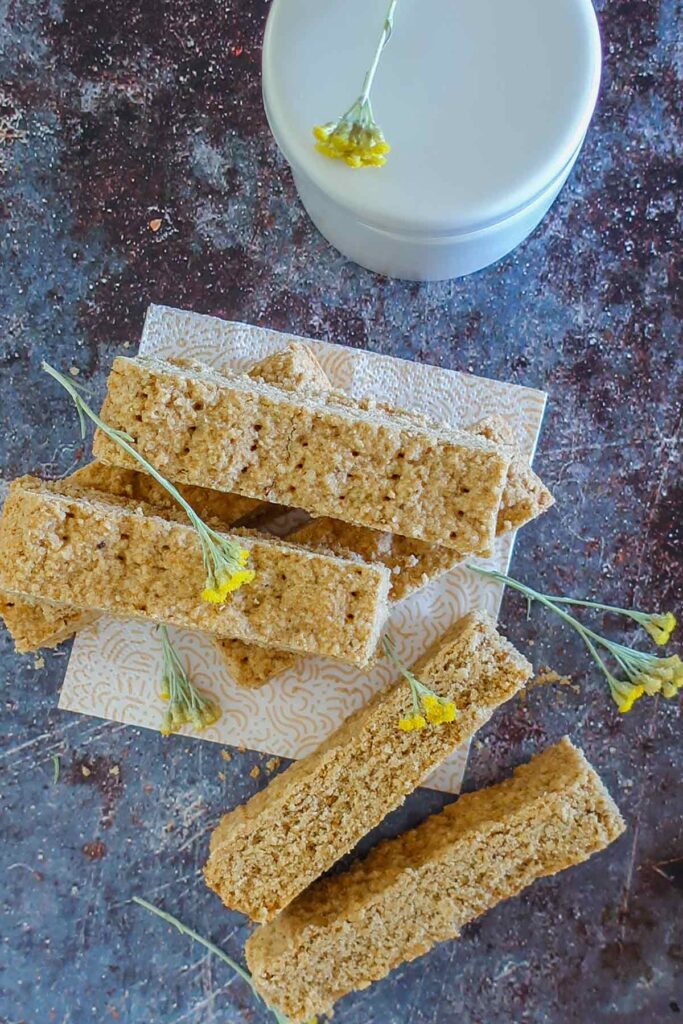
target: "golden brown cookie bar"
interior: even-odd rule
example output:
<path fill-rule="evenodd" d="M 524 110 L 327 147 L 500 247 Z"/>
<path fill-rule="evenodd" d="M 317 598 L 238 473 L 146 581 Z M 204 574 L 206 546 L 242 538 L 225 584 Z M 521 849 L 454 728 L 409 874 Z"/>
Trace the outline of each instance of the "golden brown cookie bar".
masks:
<path fill-rule="evenodd" d="M 621 835 L 625 827 L 616 805 L 583 754 L 566 738 L 516 770 L 511 780 L 461 797 L 458 801 L 398 838 L 381 842 L 367 857 L 342 874 L 320 880 L 290 904 L 276 920 L 256 930 L 246 943 L 246 959 L 256 988 L 266 1002 L 283 1013 L 292 1024 L 301 1024 L 316 1014 L 327 1013 L 340 997 L 370 985 L 404 962 L 422 956 L 438 942 L 457 937 L 464 926 L 505 899 L 515 896 L 536 880 L 583 862 Z"/>
<path fill-rule="evenodd" d="M 118 616 L 144 618 L 303 653 L 318 653 L 362 667 L 371 661 L 387 614 L 388 572 L 385 567 L 329 556 L 273 539 L 239 535 L 240 545 L 250 551 L 250 566 L 256 573 L 254 581 L 231 595 L 222 606 L 200 600 L 206 577 L 198 535 L 190 525 L 160 516 L 149 506 L 84 490 L 81 496 L 60 492 L 58 484 L 48 484 L 30 477 L 13 483 L 0 520 L 0 590 L 72 608 L 105 612 Z"/>
<path fill-rule="evenodd" d="M 518 448 L 510 424 L 501 415 L 489 415 L 477 422 L 462 428 L 501 446 L 509 447 L 512 456 L 497 521 L 497 534 L 499 535 L 522 526 L 547 510 L 554 502 L 553 496 L 530 466 L 528 461 Z M 333 391 L 333 387 L 312 351 L 300 342 L 291 342 L 288 347 L 256 365 L 248 374 L 282 388 L 325 391 Z M 336 392 L 338 400 L 347 406 L 365 410 L 378 409 L 390 415 L 400 415 L 423 427 L 439 429 L 439 425 L 422 414 L 398 409 L 371 399 L 358 399 Z"/>
<path fill-rule="evenodd" d="M 317 548 L 330 550 L 338 554 L 352 552 L 369 562 L 380 562 L 388 567 L 392 574 L 390 601 L 397 603 L 457 566 L 463 559 L 461 555 L 451 549 L 429 544 L 413 539 L 356 526 L 326 516 L 313 521 L 290 535 L 289 539 Z M 502 446 L 507 445 L 514 451 L 498 517 L 497 533 L 501 534 L 520 527 L 546 510 L 553 502 L 552 496 L 514 447 L 509 426 L 499 417 L 489 417 L 467 429 L 478 435 L 487 437 Z"/>
<path fill-rule="evenodd" d="M 417 732 L 401 732 L 397 723 L 410 709 L 410 689 L 401 681 L 380 692 L 366 706 L 348 719 L 310 755 L 289 768 L 243 806 L 226 815 L 212 835 L 205 878 L 227 906 L 260 921 L 268 921 L 318 877 L 352 849 L 361 838 L 401 803 L 446 757 L 489 719 L 496 708 L 522 688 L 532 672 L 530 664 L 498 632 L 484 613 L 470 613 L 434 645 L 414 667 L 420 680 L 457 705 L 456 721 Z"/>
<path fill-rule="evenodd" d="M 111 374 L 101 417 L 112 426 L 130 432 L 142 454 L 170 479 L 302 508 L 315 515 L 323 515 L 440 544 L 467 554 L 490 554 L 498 512 L 510 462 L 510 454 L 486 439 L 449 428 L 423 428 L 404 415 L 350 408 L 336 400 L 336 392 L 299 395 L 238 374 L 191 371 L 154 359 L 116 358 Z M 95 435 L 94 453 L 102 462 L 127 466 L 130 458 L 101 432 Z"/>
<path fill-rule="evenodd" d="M 555 502 L 550 492 L 530 466 L 528 461 L 518 448 L 509 422 L 499 415 L 490 415 L 473 424 L 465 426 L 465 430 L 487 439 L 497 445 L 510 447 L 512 456 L 497 521 L 497 535 L 520 527 L 546 511 Z M 300 342 L 291 342 L 288 347 L 257 363 L 248 375 L 287 390 L 333 391 L 333 387 L 313 352 Z M 427 417 L 369 400 L 358 400 L 346 395 L 340 396 L 338 391 L 337 397 L 343 398 L 344 404 L 362 409 L 379 408 L 390 415 L 399 414 L 403 417 L 409 417 L 422 426 L 435 426 Z M 422 553 L 418 543 L 418 555 Z"/>
<path fill-rule="evenodd" d="M 0 594 L 0 613 L 19 653 L 54 647 L 97 619 L 98 613 L 86 613 L 66 608 L 61 609 L 17 597 L 13 598 Z M 136 470 L 110 466 L 94 461 L 67 477 L 65 481 L 108 494 L 146 502 L 161 510 L 177 510 L 177 503 L 151 476 Z M 284 388 L 331 387 L 313 353 L 304 345 L 292 343 L 288 348 L 258 362 L 248 371 L 250 376 L 275 383 Z M 216 491 L 201 487 L 178 485 L 181 492 L 203 520 L 214 519 L 228 527 L 266 510 L 267 504 L 243 496 Z M 265 660 L 271 661 L 269 675 L 279 671 L 277 663 L 296 662 L 296 656 L 281 652 L 266 656 L 260 649 L 248 646 L 252 661 L 251 678 L 260 666 L 263 673 Z M 232 641 L 225 641 L 224 647 L 228 650 Z"/>

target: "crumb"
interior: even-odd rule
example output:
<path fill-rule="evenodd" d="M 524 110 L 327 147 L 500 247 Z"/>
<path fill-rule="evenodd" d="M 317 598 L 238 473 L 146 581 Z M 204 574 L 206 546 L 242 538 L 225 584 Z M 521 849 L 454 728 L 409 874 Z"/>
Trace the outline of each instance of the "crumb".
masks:
<path fill-rule="evenodd" d="M 218 775 L 219 779 L 224 782 L 226 781 L 226 776 L 224 772 L 220 771 L 219 770 Z"/>
<path fill-rule="evenodd" d="M 155 218 L 150 220 L 148 225 L 150 230 L 155 233 L 161 228 L 162 222 L 162 218 Z"/>
<path fill-rule="evenodd" d="M 555 671 L 544 666 L 541 666 L 537 674 L 527 685 L 527 690 L 540 685 L 558 684 L 567 686 L 572 684 L 570 676 L 563 676 Z"/>
<path fill-rule="evenodd" d="M 123 346 L 126 350 L 127 349 L 130 347 L 131 343 L 130 341 L 125 341 L 123 342 Z"/>
<path fill-rule="evenodd" d="M 277 770 L 281 763 L 281 757 L 271 757 L 266 763 L 265 767 L 267 772 L 271 773 Z"/>
<path fill-rule="evenodd" d="M 261 770 L 259 766 L 254 766 L 249 773 L 251 777 L 255 779 L 259 777 L 261 773 Z"/>
<path fill-rule="evenodd" d="M 34 658 L 34 662 L 33 664 L 34 670 L 39 670 L 45 667 L 45 661 L 42 656 L 38 656 Z"/>
<path fill-rule="evenodd" d="M 246 744 L 242 740 L 238 746 L 238 750 L 240 753 L 244 753 L 247 749 Z"/>
<path fill-rule="evenodd" d="M 166 833 L 170 833 L 174 831 L 175 829 L 175 823 L 173 820 L 169 820 L 165 826 L 164 825 L 164 830 Z"/>
<path fill-rule="evenodd" d="M 115 765 L 111 767 L 109 771 L 109 775 L 116 777 L 118 777 L 120 773 L 120 767 L 117 765 Z"/>
<path fill-rule="evenodd" d="M 74 377 L 78 376 L 80 372 L 79 368 L 76 366 L 71 366 L 69 370 L 70 375 Z"/>
<path fill-rule="evenodd" d="M 82 775 L 87 778 L 88 777 L 92 774 L 90 769 L 85 765 L 82 765 L 81 768 Z"/>
<path fill-rule="evenodd" d="M 154 791 L 154 787 L 152 783 L 148 783 L 143 786 L 143 791 L 147 794 L 151 793 Z"/>
<path fill-rule="evenodd" d="M 232 754 L 227 750 L 223 750 L 222 749 L 221 754 L 222 759 L 226 762 L 230 762 L 232 759 Z"/>

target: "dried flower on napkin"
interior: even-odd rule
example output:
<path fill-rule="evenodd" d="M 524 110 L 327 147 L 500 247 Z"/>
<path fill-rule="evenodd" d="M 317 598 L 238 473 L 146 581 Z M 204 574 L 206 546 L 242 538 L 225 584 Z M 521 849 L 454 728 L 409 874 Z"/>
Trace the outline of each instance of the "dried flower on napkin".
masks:
<path fill-rule="evenodd" d="M 391 0 L 385 18 L 381 36 L 376 49 L 372 64 L 365 77 L 361 93 L 352 105 L 338 120 L 314 127 L 313 131 L 318 151 L 329 158 L 343 160 L 352 168 L 373 166 L 380 167 L 384 165 L 390 148 L 381 130 L 375 121 L 370 99 L 370 93 L 380 58 L 392 32 L 394 15 L 398 0 Z"/>
<path fill-rule="evenodd" d="M 191 682 L 170 639 L 167 627 L 161 623 L 157 628 L 161 639 L 163 654 L 163 668 L 161 697 L 168 702 L 168 707 L 161 726 L 161 735 L 167 736 L 178 731 L 183 725 L 188 724 L 200 731 L 215 723 L 221 716 L 220 708 L 213 700 L 201 694 Z"/>

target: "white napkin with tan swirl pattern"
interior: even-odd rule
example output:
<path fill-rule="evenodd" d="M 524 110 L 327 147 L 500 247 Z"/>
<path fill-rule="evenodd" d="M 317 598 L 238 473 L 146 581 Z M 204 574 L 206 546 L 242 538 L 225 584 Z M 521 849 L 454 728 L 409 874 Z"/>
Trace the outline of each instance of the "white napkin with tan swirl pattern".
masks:
<path fill-rule="evenodd" d="M 175 629 L 174 636 L 193 681 L 218 699 L 224 712 L 216 724 L 199 735 L 203 739 L 296 759 L 305 755 L 395 674 L 385 662 L 368 674 L 325 659 L 308 657 L 260 690 L 244 690 L 235 686 L 209 638 Z M 519 446 L 532 459 L 547 397 L 540 391 L 319 341 L 299 338 L 311 346 L 334 386 L 358 398 L 371 397 L 457 425 L 466 425 L 494 412 L 504 415 L 514 428 Z M 103 618 L 76 637 L 61 694 L 59 708 L 157 730 L 164 710 L 158 695 L 161 664 L 160 648 L 152 624 Z M 140 345 L 140 354 L 194 358 L 215 367 L 243 368 L 285 346 L 291 336 L 274 331 L 161 306 L 149 307 Z M 497 616 L 501 589 L 463 568 L 455 570 L 392 609 L 391 629 L 405 663 L 412 664 L 434 639 L 471 608 L 483 608 Z M 468 753 L 464 748 L 456 752 L 427 782 L 430 787 L 452 793 L 459 792 Z M 514 537 L 499 538 L 490 564 L 505 572 L 509 564 Z"/>

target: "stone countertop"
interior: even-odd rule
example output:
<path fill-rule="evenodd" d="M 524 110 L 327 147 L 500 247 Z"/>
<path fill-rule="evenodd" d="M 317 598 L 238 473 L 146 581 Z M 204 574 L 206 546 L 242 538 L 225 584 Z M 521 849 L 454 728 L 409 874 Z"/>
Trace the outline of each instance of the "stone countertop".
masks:
<path fill-rule="evenodd" d="M 518 538 L 514 574 L 540 587 L 643 608 L 681 608 L 681 486 L 676 474 L 681 415 L 680 175 L 680 4 L 675 0 L 597 0 L 606 60 L 599 107 L 577 167 L 548 217 L 532 237 L 502 263 L 463 281 L 423 285 L 380 279 L 343 260 L 314 230 L 297 200 L 289 173 L 269 134 L 260 101 L 259 48 L 268 5 L 260 0 L 146 2 L 140 0 L 12 0 L 0 26 L 1 295 L 1 478 L 32 472 L 64 474 L 84 458 L 69 405 L 39 371 L 40 357 L 79 371 L 99 399 L 113 356 L 135 348 L 147 304 L 165 303 L 539 387 L 549 391 L 549 407 L 536 465 L 559 500 L 556 509 Z M 69 645 L 40 658 L 16 656 L 4 630 L 0 635 L 5 712 L 2 718 L 3 942 L 0 1019 L 8 1024 L 80 1024 L 113 1020 L 140 1024 L 263 1024 L 271 1017 L 222 963 L 128 901 L 143 894 L 240 957 L 248 928 L 241 916 L 225 911 L 200 881 L 208 834 L 218 815 L 267 783 L 266 757 L 188 741 L 61 713 L 55 708 Z M 502 625 L 536 662 L 572 676 L 572 686 L 540 686 L 499 713 L 473 744 L 466 788 L 488 784 L 567 732 L 582 745 L 613 791 L 628 823 L 628 834 L 588 864 L 538 884 L 466 929 L 461 941 L 444 945 L 337 1009 L 337 1024 L 528 1024 L 673 1024 L 683 1012 L 681 894 L 655 870 L 655 864 L 681 856 L 679 709 L 674 701 L 642 700 L 628 716 L 619 716 L 577 639 L 511 594 L 505 600 Z M 442 804 L 437 794 L 418 793 L 380 829 L 389 835 Z"/>

